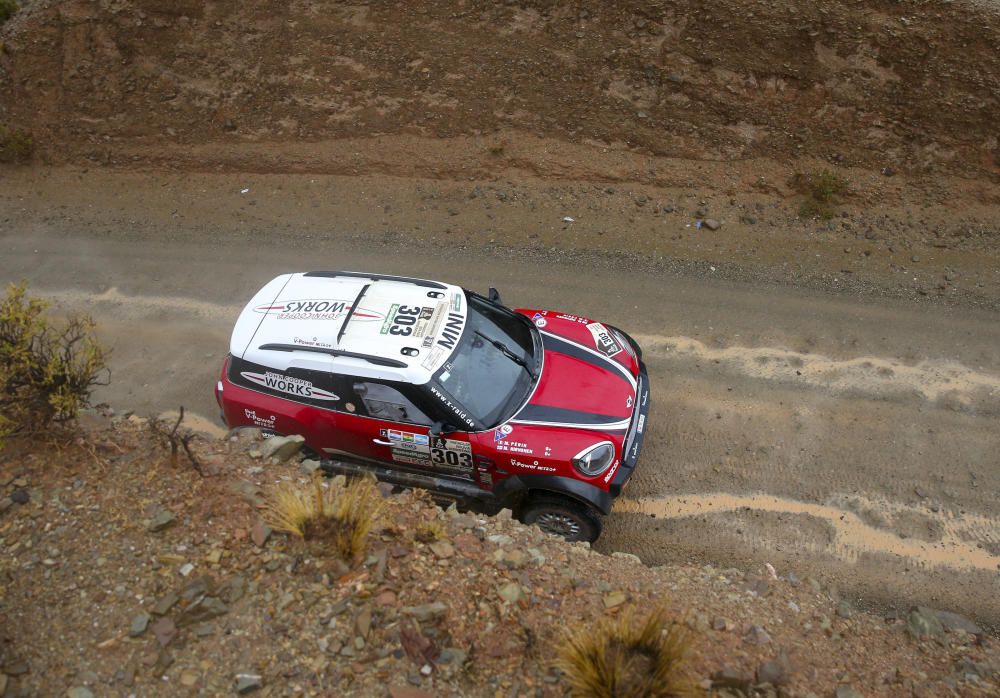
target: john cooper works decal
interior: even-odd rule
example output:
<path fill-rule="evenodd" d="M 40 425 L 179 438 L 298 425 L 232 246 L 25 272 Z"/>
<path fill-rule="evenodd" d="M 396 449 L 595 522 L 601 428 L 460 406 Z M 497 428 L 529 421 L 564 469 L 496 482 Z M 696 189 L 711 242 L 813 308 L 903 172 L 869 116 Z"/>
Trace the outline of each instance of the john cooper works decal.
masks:
<path fill-rule="evenodd" d="M 274 316 L 280 320 L 335 320 L 343 317 L 351 308 L 351 301 L 324 299 L 311 299 L 307 300 L 291 300 L 262 305 L 252 308 L 255 312 Z M 352 317 L 352 321 L 376 321 L 383 320 L 384 316 L 380 313 L 362 308 L 357 308 Z"/>
<path fill-rule="evenodd" d="M 607 327 L 600 323 L 595 322 L 587 325 L 588 330 L 590 331 L 594 339 L 597 349 L 608 357 L 614 356 L 621 352 L 622 348 L 611 334 Z"/>
<path fill-rule="evenodd" d="M 279 373 L 269 372 L 263 373 L 241 372 L 241 376 L 251 382 L 269 389 L 300 397 L 328 401 L 335 401 L 341 399 L 337 395 L 317 388 L 309 381 L 284 375 Z"/>

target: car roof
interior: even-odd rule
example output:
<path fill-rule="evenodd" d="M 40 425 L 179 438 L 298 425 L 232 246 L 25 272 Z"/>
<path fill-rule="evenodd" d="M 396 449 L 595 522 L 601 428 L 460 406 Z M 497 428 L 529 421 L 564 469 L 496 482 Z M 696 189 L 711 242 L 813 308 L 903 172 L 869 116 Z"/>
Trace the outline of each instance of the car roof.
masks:
<path fill-rule="evenodd" d="M 289 273 L 277 277 L 260 289 L 241 312 L 233 331 L 230 350 L 234 356 L 278 370 L 301 368 L 422 384 L 449 359 L 464 329 L 468 308 L 462 287 L 423 279 L 343 271 Z"/>

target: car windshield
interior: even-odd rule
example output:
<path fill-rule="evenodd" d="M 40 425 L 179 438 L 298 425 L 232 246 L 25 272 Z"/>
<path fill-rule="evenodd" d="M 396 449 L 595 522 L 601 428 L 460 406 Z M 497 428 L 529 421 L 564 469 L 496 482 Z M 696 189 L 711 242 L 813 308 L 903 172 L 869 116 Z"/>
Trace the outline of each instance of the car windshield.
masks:
<path fill-rule="evenodd" d="M 469 308 L 468 320 L 460 342 L 450 359 L 435 375 L 435 382 L 469 413 L 478 422 L 488 428 L 495 427 L 506 419 L 523 402 L 534 383 L 537 370 L 534 328 L 527 319 L 471 293 L 467 293 Z"/>

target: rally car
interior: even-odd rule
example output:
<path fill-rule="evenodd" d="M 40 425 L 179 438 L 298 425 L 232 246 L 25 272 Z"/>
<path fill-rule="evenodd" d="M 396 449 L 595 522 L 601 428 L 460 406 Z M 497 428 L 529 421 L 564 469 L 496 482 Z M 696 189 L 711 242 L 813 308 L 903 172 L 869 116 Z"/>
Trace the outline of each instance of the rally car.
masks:
<path fill-rule="evenodd" d="M 261 289 L 240 313 L 215 393 L 228 427 L 257 427 L 269 434 L 300 434 L 328 470 L 353 474 L 372 473 L 380 480 L 406 487 L 421 487 L 487 514 L 509 507 L 520 520 L 572 540 L 594 541 L 601 532 L 601 515 L 608 514 L 634 470 L 641 449 L 650 402 L 649 382 L 638 344 L 623 331 L 581 316 L 546 310 L 506 308 L 493 288 L 486 297 L 454 285 L 421 279 L 343 271 L 320 271 L 279 275 Z"/>

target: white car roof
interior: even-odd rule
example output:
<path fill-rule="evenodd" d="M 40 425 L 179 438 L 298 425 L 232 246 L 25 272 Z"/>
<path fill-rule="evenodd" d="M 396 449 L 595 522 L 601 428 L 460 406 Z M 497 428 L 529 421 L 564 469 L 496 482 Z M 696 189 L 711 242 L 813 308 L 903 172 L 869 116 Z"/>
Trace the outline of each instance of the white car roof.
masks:
<path fill-rule="evenodd" d="M 295 367 L 422 384 L 449 359 L 464 329 L 468 310 L 465 294 L 461 287 L 427 280 L 353 272 L 302 272 L 279 275 L 256 293 L 240 314 L 232 334 L 230 352 L 237 357 L 281 371 Z M 353 307 L 360 294 L 362 301 Z"/>

